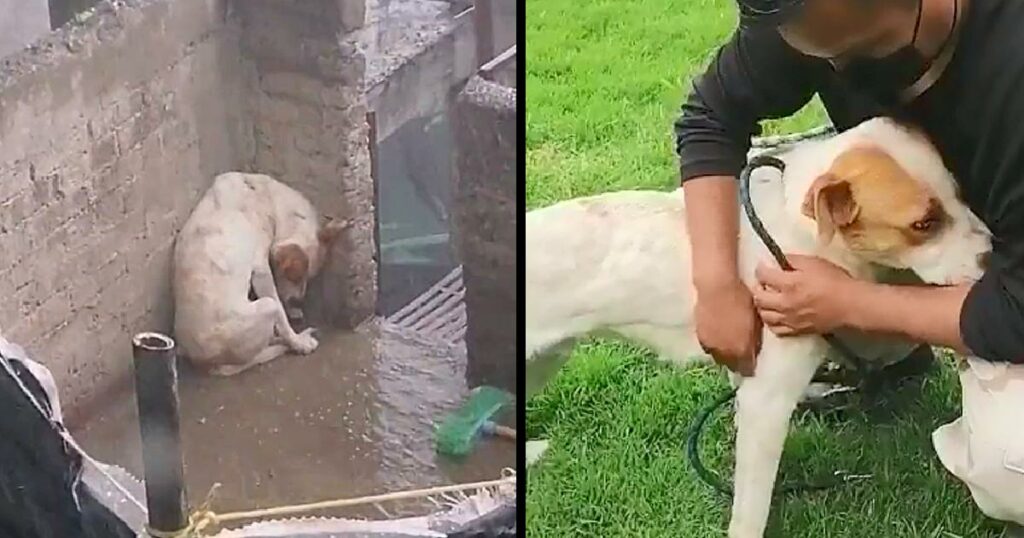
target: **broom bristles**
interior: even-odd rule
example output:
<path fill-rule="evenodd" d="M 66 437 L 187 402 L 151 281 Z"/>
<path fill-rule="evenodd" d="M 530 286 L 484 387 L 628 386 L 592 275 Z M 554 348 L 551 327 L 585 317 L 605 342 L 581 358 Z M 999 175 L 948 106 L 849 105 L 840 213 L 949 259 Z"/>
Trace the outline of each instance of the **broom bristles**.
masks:
<path fill-rule="evenodd" d="M 438 452 L 444 454 L 452 456 L 461 456 L 469 453 L 472 449 L 475 440 L 490 419 L 512 400 L 510 393 L 494 387 L 482 386 L 472 390 L 468 399 L 461 407 L 450 415 L 438 428 L 436 434 L 436 447 Z"/>

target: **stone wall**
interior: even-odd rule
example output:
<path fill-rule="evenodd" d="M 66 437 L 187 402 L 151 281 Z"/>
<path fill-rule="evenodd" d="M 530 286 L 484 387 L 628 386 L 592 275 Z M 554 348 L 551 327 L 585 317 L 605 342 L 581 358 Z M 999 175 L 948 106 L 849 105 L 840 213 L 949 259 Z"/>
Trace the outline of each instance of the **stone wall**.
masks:
<path fill-rule="evenodd" d="M 360 0 L 243 0 L 121 0 L 101 3 L 87 20 L 72 23 L 0 64 L 0 249 L 0 333 L 21 344 L 53 370 L 70 411 L 127 377 L 131 363 L 130 336 L 140 330 L 170 330 L 172 317 L 170 289 L 171 250 L 176 233 L 215 175 L 232 169 L 273 173 L 306 193 L 323 212 L 355 221 L 334 262 L 335 278 L 325 279 L 333 300 L 340 297 L 345 321 L 358 320 L 373 304 L 372 189 L 369 178 L 359 56 L 336 38 L 361 22 Z"/>
<path fill-rule="evenodd" d="M 254 67 L 255 168 L 287 182 L 311 198 L 324 214 L 352 222 L 334 252 L 321 283 L 323 291 L 310 296 L 332 298 L 312 310 L 320 310 L 330 324 L 353 326 L 372 315 L 376 298 L 376 264 L 374 242 L 374 193 L 369 167 L 367 108 L 361 91 L 366 62 L 356 49 L 354 32 L 363 26 L 365 18 L 365 0 L 245 0 L 237 3 L 244 29 L 243 52 Z"/>
<path fill-rule="evenodd" d="M 484 79 L 475 75 L 458 96 L 455 111 L 456 160 L 455 201 L 457 245 L 462 264 L 466 291 L 467 323 L 467 381 L 470 388 L 485 384 L 501 387 L 514 393 L 517 386 L 516 372 L 517 306 L 516 250 L 517 246 L 517 151 L 516 90 Z"/>

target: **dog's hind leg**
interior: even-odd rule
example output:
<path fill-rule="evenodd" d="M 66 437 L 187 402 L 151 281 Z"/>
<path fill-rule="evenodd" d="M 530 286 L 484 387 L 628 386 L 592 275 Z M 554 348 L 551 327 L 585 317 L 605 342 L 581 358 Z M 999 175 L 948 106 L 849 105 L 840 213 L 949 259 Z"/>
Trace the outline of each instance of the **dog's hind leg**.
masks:
<path fill-rule="evenodd" d="M 230 376 L 235 375 L 256 366 L 273 360 L 287 353 L 289 349 L 286 345 L 278 344 L 273 344 L 265 348 L 254 356 L 251 361 L 240 365 L 227 365 L 216 368 L 211 371 L 213 374 L 221 376 Z"/>
<path fill-rule="evenodd" d="M 536 352 L 526 357 L 526 391 L 525 395 L 526 399 L 541 391 L 570 358 L 576 339 L 570 338 L 548 346 L 541 352 Z M 533 439 L 526 441 L 527 465 L 531 465 L 542 457 L 548 447 L 548 440 L 538 439 Z"/>
<path fill-rule="evenodd" d="M 280 300 L 269 264 L 270 263 L 258 265 L 251 275 L 253 291 L 260 298 L 256 301 L 273 301 L 274 324 L 277 333 L 281 340 L 285 343 L 294 351 L 301 354 L 308 354 L 313 352 L 319 344 L 313 335 L 314 329 L 310 328 L 305 330 L 301 333 L 296 333 L 291 325 L 286 312 Z"/>
<path fill-rule="evenodd" d="M 526 398 L 528 399 L 541 390 L 557 373 L 563 367 L 570 357 L 575 342 L 574 338 L 562 342 L 539 353 L 527 359 L 525 367 L 526 379 Z"/>
<path fill-rule="evenodd" d="M 210 370 L 213 374 L 226 376 L 235 374 L 275 359 L 288 352 L 292 348 L 282 341 L 282 337 L 277 334 L 277 323 L 279 316 L 280 304 L 272 298 L 262 298 L 247 304 L 246 309 L 235 316 L 229 324 L 223 327 L 223 332 L 229 335 L 227 345 L 228 349 L 224 356 L 231 358 L 230 362 L 224 362 Z"/>
<path fill-rule="evenodd" d="M 767 522 L 778 468 L 792 413 L 822 360 L 825 343 L 816 337 L 800 337 L 780 338 L 765 330 L 765 339 L 758 359 L 754 377 L 742 379 L 737 393 L 736 414 L 737 439 L 733 505 L 728 537 L 733 538 L 762 538 Z"/>

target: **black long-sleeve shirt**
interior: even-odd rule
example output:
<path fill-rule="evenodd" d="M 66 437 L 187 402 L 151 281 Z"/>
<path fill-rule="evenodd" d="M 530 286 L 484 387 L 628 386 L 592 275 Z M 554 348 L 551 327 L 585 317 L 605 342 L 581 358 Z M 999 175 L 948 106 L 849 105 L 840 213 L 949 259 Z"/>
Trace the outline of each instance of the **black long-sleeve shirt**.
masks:
<path fill-rule="evenodd" d="M 751 137 L 760 134 L 759 120 L 789 116 L 818 94 L 833 124 L 842 131 L 874 116 L 889 115 L 917 124 L 927 132 L 958 181 L 964 200 L 993 232 L 993 254 L 983 278 L 971 289 L 960 314 L 960 331 L 965 344 L 979 357 L 994 361 L 1024 363 L 1024 2 L 1017 0 L 971 0 L 964 13 L 960 37 L 952 61 L 934 86 L 905 107 L 875 90 L 872 80 L 855 80 L 822 59 L 806 56 L 790 47 L 775 31 L 738 30 L 719 51 L 704 74 L 698 77 L 675 125 L 682 181 L 708 175 L 736 176 L 744 164 Z"/>

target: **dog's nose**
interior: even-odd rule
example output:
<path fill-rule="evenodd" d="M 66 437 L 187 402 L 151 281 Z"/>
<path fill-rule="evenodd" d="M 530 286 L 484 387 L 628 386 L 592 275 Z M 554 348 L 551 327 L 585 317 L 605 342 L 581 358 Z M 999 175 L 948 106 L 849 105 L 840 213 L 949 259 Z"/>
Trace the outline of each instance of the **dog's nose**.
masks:
<path fill-rule="evenodd" d="M 979 253 L 977 257 L 977 262 L 979 267 L 984 270 L 988 268 L 989 264 L 990 256 L 990 252 L 986 252 Z"/>

